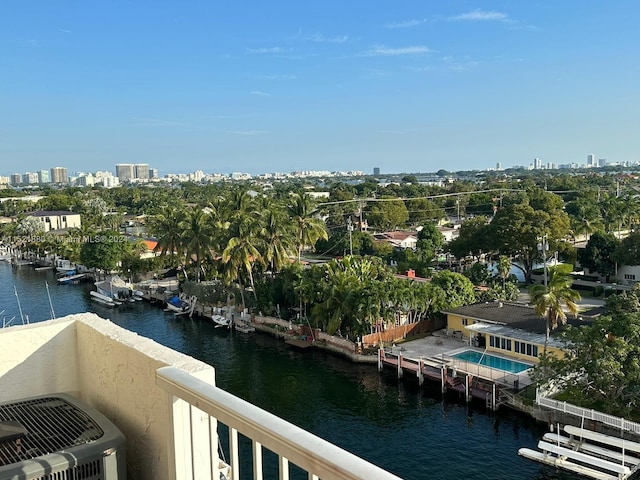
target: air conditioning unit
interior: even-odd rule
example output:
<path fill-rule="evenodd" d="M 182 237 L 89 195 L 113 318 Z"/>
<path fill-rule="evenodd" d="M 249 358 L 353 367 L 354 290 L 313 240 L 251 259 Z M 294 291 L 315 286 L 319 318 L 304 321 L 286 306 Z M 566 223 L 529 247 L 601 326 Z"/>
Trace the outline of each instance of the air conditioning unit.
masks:
<path fill-rule="evenodd" d="M 0 404 L 0 480 L 126 480 L 125 449 L 125 439 L 121 432 L 103 415 L 93 408 L 66 394 L 47 395 Z"/>

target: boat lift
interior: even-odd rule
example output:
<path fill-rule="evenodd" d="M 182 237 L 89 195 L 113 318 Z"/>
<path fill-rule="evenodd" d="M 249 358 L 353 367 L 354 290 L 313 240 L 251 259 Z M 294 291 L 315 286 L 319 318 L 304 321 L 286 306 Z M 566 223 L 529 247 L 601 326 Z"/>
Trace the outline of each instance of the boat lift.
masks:
<path fill-rule="evenodd" d="M 547 433 L 538 444 L 539 451 L 522 447 L 517 453 L 526 458 L 561 469 L 567 470 L 587 477 L 599 480 L 626 480 L 636 473 L 640 468 L 640 443 L 578 427 L 565 424 L 564 431 L 569 437 L 563 436 L 558 428 L 558 433 Z"/>

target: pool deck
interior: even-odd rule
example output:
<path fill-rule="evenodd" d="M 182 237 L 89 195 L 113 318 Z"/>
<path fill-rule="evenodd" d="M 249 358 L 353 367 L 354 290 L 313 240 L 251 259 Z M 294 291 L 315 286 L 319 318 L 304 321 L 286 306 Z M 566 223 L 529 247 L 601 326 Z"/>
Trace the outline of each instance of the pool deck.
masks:
<path fill-rule="evenodd" d="M 457 372 L 504 386 L 512 384 L 517 377 L 519 389 L 531 383 L 527 372 L 513 373 L 455 359 L 451 356 L 463 351 L 470 350 L 485 352 L 482 348 L 473 347 L 456 335 L 448 335 L 446 330 L 440 330 L 430 336 L 395 345 L 386 350 L 386 357 L 383 362 L 384 365 L 397 368 L 399 355 L 403 356 L 402 369 L 417 371 L 419 362 L 423 362 L 423 371 L 426 377 L 433 378 L 439 365 L 445 365 Z M 522 363 L 527 363 L 493 351 L 491 355 Z"/>
<path fill-rule="evenodd" d="M 468 349 L 469 345 L 459 337 L 451 335 L 446 335 L 445 330 L 440 330 L 435 332 L 430 336 L 402 343 L 391 348 L 391 353 L 396 354 L 402 354 L 404 357 L 418 360 L 452 354 L 463 349 Z"/>

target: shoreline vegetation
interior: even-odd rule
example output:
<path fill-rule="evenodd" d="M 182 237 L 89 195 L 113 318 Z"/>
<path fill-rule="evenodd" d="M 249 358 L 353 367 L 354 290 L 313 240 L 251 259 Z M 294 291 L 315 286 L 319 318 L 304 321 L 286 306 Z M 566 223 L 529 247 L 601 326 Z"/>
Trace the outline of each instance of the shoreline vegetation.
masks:
<path fill-rule="evenodd" d="M 317 346 L 352 359 L 368 361 L 362 339 L 372 332 L 385 332 L 397 325 L 443 320 L 443 311 L 480 302 L 516 301 L 520 294 L 513 267 L 528 286 L 540 277 L 536 269 L 543 263 L 543 277 L 559 263 L 569 265 L 583 275 L 584 288 L 607 297 L 607 312 L 593 322 L 596 328 L 574 333 L 571 355 L 555 360 L 540 356 L 540 368 L 534 368 L 536 385 L 544 385 L 550 381 L 563 386 L 568 399 L 587 407 L 601 408 L 622 416 L 638 411 L 640 392 L 633 388 L 640 371 L 631 359 L 640 354 L 640 336 L 634 328 L 640 325 L 640 291 L 622 291 L 634 284 L 640 260 L 640 202 L 636 199 L 640 182 L 633 171 L 589 170 L 576 175 L 561 171 L 449 172 L 442 170 L 433 175 L 364 176 L 357 181 L 324 178 L 264 183 L 254 181 L 211 184 L 176 183 L 164 188 L 158 185 L 125 185 L 111 189 L 95 187 L 41 188 L 43 196 L 23 201 L 9 191 L 0 193 L 8 201 L 0 202 L 0 215 L 9 219 L 0 226 L 2 244 L 83 265 L 100 277 L 115 271 L 130 281 L 140 281 L 156 272 L 171 271 L 180 278 L 180 292 L 206 305 L 235 305 L 244 312 L 305 322 L 309 330 L 268 322 L 254 322 L 266 332 L 292 342 L 316 340 Z M 559 310 L 541 304 L 551 329 L 563 320 Z M 601 358 L 589 362 L 589 353 L 607 351 L 615 368 L 603 369 Z M 349 337 L 351 345 L 323 337 L 319 330 L 334 338 Z M 379 338 L 387 346 L 400 338 Z M 609 308 L 611 299 L 618 302 L 618 310 Z M 400 339 L 411 338 L 415 332 L 404 332 Z M 609 385 L 620 385 L 614 393 Z"/>

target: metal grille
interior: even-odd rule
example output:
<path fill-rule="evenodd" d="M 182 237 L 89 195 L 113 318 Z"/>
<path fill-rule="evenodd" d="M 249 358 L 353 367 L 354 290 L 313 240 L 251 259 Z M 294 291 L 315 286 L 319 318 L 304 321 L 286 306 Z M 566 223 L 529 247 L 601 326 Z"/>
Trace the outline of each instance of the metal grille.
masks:
<path fill-rule="evenodd" d="M 46 397 L 0 405 L 0 421 L 18 421 L 27 431 L 27 435 L 19 439 L 0 442 L 0 466 L 9 465 L 14 463 L 67 449 L 94 441 L 103 436 L 104 432 L 96 422 L 81 410 L 59 397 Z"/>
<path fill-rule="evenodd" d="M 31 480 L 103 480 L 102 471 L 102 461 L 96 460 L 91 462 L 62 471 L 48 474 Z"/>

